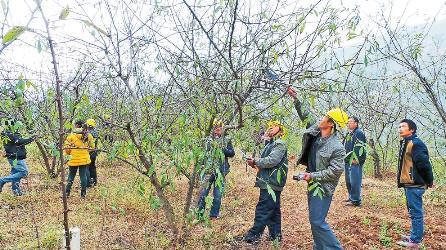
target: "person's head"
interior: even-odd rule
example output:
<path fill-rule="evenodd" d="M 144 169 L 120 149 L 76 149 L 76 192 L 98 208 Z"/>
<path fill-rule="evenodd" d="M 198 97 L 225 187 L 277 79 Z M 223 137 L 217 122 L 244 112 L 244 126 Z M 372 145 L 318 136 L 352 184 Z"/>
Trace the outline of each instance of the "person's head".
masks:
<path fill-rule="evenodd" d="M 83 128 L 84 124 L 84 121 L 82 120 L 77 120 L 74 125 L 75 125 L 75 128 Z"/>
<path fill-rule="evenodd" d="M 339 128 L 345 128 L 346 125 L 348 120 L 348 116 L 344 111 L 339 108 L 335 108 L 327 112 L 325 116 L 323 116 L 319 124 L 319 129 L 334 132 Z"/>
<path fill-rule="evenodd" d="M 22 125 L 20 121 L 15 120 L 14 118 L 9 118 L 11 119 L 7 119 L 2 122 L 3 128 L 5 130 L 6 130 L 16 133 L 14 132 L 18 132 L 18 128 L 19 130 L 21 126 Z"/>
<path fill-rule="evenodd" d="M 270 138 L 279 137 L 283 136 L 285 134 L 285 130 L 284 125 L 280 122 L 276 120 L 272 120 L 268 122 L 268 128 L 266 132 L 266 136 Z"/>
<path fill-rule="evenodd" d="M 359 118 L 355 116 L 351 116 L 348 120 L 348 121 L 347 125 L 348 129 L 352 131 L 358 127 L 359 123 Z"/>
<path fill-rule="evenodd" d="M 399 136 L 403 138 L 411 136 L 416 133 L 417 127 L 414 121 L 413 121 L 409 119 L 404 119 L 402 120 L 401 120 L 398 128 Z"/>
<path fill-rule="evenodd" d="M 322 130 L 331 130 L 335 131 L 336 129 L 336 125 L 334 121 L 329 117 L 327 116 L 323 116 L 320 121 L 318 127 Z"/>
<path fill-rule="evenodd" d="M 85 123 L 86 123 L 86 125 L 90 128 L 94 128 L 96 127 L 96 123 L 94 119 L 87 119 Z"/>
<path fill-rule="evenodd" d="M 5 128 L 10 129 L 10 128 L 15 126 L 15 120 L 13 119 L 8 119 L 4 121 L 4 124 Z"/>
<path fill-rule="evenodd" d="M 219 137 L 223 134 L 223 130 L 224 124 L 222 120 L 215 119 L 213 123 L 213 134 L 214 136 Z"/>

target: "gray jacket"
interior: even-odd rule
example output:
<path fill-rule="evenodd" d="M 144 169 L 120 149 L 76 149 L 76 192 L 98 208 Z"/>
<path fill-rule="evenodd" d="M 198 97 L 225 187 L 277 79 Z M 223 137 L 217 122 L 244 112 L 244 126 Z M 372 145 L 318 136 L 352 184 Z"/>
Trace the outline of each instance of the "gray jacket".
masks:
<path fill-rule="evenodd" d="M 269 141 L 265 147 L 261 155 L 261 158 L 255 160 L 255 163 L 259 170 L 256 177 L 256 182 L 255 186 L 261 189 L 267 189 L 268 184 L 273 190 L 278 191 L 282 191 L 285 185 L 287 177 L 288 170 L 287 147 L 286 143 L 282 139 L 278 138 L 277 139 Z"/>
<path fill-rule="evenodd" d="M 336 133 L 328 137 L 320 139 L 319 147 L 317 148 L 316 159 L 316 172 L 310 172 L 312 179 L 321 183 L 321 185 L 325 192 L 325 195 L 333 195 L 333 194 L 345 167 L 344 159 L 346 154 L 344 147 Z M 308 170 L 308 164 L 311 145 L 320 132 L 317 122 L 306 129 L 302 138 L 302 150 L 298 159 L 297 164 L 301 164 L 307 166 L 307 172 Z M 299 101 L 295 101 L 300 104 L 295 104 L 296 109 L 302 107 Z M 301 118 L 308 119 L 308 116 L 303 117 L 299 115 Z M 303 114 L 302 109 L 297 112 Z"/>

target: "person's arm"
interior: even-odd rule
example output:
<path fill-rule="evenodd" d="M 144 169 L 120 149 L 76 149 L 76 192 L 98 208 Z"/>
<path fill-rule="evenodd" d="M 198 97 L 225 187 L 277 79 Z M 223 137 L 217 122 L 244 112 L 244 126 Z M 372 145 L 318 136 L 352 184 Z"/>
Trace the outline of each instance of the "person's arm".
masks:
<path fill-rule="evenodd" d="M 365 145 L 366 139 L 364 133 L 360 130 L 359 129 L 356 133 L 356 136 L 354 144 L 354 151 L 356 155 L 360 165 L 364 164 L 366 158 L 366 154 L 365 147 L 362 151 L 362 155 L 360 154 L 361 148 L 363 148 L 362 144 L 363 145 Z"/>
<path fill-rule="evenodd" d="M 235 152 L 233 147 L 232 142 L 233 141 L 229 140 L 226 147 L 224 149 L 223 147 L 223 152 L 226 158 L 227 157 L 233 157 L 235 156 Z"/>
<path fill-rule="evenodd" d="M 419 142 L 415 142 L 413 146 L 412 151 L 412 158 L 414 165 L 417 169 L 420 174 L 423 178 L 428 186 L 432 186 L 434 177 L 433 178 L 433 173 L 431 164 L 429 158 L 428 150 L 424 143 Z"/>
<path fill-rule="evenodd" d="M 93 136 L 90 134 L 88 134 L 88 147 L 90 151 L 91 149 L 91 151 L 95 150 L 95 144 Z"/>
<path fill-rule="evenodd" d="M 282 160 L 287 151 L 287 149 L 286 145 L 282 143 L 277 143 L 274 147 L 269 155 L 264 158 L 260 158 L 255 160 L 254 164 L 260 168 L 269 168 L 276 167 Z"/>
<path fill-rule="evenodd" d="M 63 149 L 64 147 L 64 153 L 68 155 L 72 154 L 71 153 L 71 148 L 69 147 L 72 147 L 71 138 L 71 136 L 69 135 L 64 142 Z"/>
<path fill-rule="evenodd" d="M 345 153 L 345 149 L 341 147 L 340 147 L 333 152 L 330 160 L 328 168 L 317 172 L 312 172 L 310 173 L 311 179 L 314 179 L 315 181 L 322 182 L 336 181 L 339 179 L 343 172 L 345 166 L 344 159 Z"/>
<path fill-rule="evenodd" d="M 316 121 L 311 115 L 309 108 L 304 108 L 304 106 L 302 102 L 297 98 L 297 93 L 293 88 L 289 87 L 287 90 L 287 92 L 293 99 L 294 106 L 297 112 L 299 117 L 302 122 L 307 122 L 307 126 L 305 127 L 309 128 L 312 125 L 316 123 Z"/>
<path fill-rule="evenodd" d="M 26 145 L 34 141 L 34 138 L 23 138 L 19 135 L 15 134 L 12 134 L 11 138 L 10 138 L 13 143 L 18 146 Z"/>

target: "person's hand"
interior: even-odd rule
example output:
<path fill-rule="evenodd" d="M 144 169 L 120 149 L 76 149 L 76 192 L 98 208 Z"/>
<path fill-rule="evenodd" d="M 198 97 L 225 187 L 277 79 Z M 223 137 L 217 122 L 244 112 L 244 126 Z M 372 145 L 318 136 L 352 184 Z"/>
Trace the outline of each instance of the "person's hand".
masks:
<path fill-rule="evenodd" d="M 255 160 L 250 158 L 247 159 L 247 163 L 250 167 L 254 168 L 255 166 Z"/>
<path fill-rule="evenodd" d="M 266 135 L 265 133 L 264 136 L 263 134 L 261 138 L 264 142 L 267 141 L 268 141 L 272 138 Z"/>
<path fill-rule="evenodd" d="M 311 176 L 311 174 L 309 173 L 302 173 L 302 180 L 304 180 L 308 182 L 309 181 L 312 179 Z"/>
<path fill-rule="evenodd" d="M 297 97 L 297 93 L 290 85 L 287 89 L 287 93 L 294 99 L 298 98 Z"/>

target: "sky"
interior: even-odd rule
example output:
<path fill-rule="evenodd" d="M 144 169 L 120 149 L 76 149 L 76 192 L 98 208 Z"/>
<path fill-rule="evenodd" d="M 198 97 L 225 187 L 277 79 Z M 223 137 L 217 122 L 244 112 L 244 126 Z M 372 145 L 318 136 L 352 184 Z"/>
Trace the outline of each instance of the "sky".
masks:
<path fill-rule="evenodd" d="M 371 30 L 376 29 L 374 21 L 384 8 L 386 14 L 396 19 L 402 17 L 403 23 L 410 26 L 422 25 L 430 21 L 435 17 L 439 20 L 446 20 L 446 0 L 358 0 L 333 0 L 334 3 L 350 8 L 358 8 L 361 16 L 360 28 Z M 15 44 L 6 49 L 0 56 L 1 60 L 11 61 L 38 70 L 46 71 L 51 69 L 49 54 L 46 52 L 38 52 L 37 48 L 37 40 L 35 34 L 25 34 L 20 37 L 22 42 L 20 46 Z M 35 5 L 33 0 L 10 0 L 10 16 L 3 32 L 4 35 L 10 27 L 18 25 L 26 25 L 29 20 L 31 10 Z M 47 17 L 51 20 L 57 20 L 60 12 L 65 6 L 78 6 L 83 2 L 90 2 L 86 0 L 43 0 L 43 4 Z M 86 27 L 74 21 L 61 21 L 54 25 L 58 30 L 75 34 L 86 34 Z M 32 22 L 36 31 L 43 28 L 38 11 L 35 18 Z M 342 45 L 346 47 L 354 45 L 355 41 L 347 41 Z M 93 15 L 100 15 L 100 13 L 95 13 L 95 8 L 86 10 Z M 300 1 L 305 4 L 314 2 L 315 1 Z M 2 7 L 8 0 L 2 0 Z M 162 4 L 167 2 L 164 0 L 158 0 Z M 149 3 L 153 4 L 154 0 L 148 0 Z M 170 0 L 169 2 L 174 2 L 177 0 Z M 116 0 L 109 0 L 113 2 Z M 188 2 L 194 2 L 190 0 Z"/>

